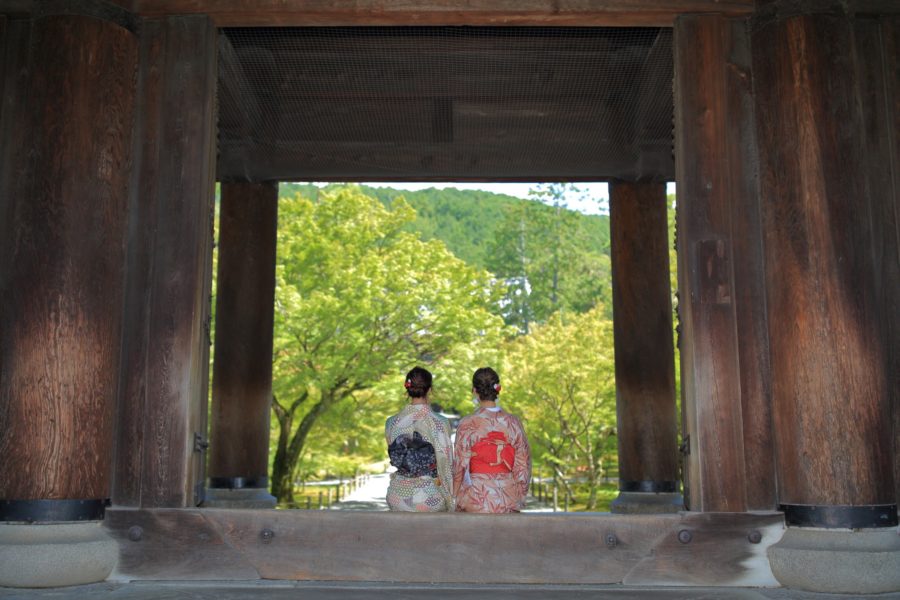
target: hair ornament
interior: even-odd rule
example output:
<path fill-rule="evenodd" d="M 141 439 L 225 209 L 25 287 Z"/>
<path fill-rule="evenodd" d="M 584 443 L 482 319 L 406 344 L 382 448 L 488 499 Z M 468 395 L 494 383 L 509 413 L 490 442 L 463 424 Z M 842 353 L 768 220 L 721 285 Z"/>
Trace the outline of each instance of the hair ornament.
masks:
<path fill-rule="evenodd" d="M 404 387 L 408 389 L 411 387 L 411 383 L 409 379 L 407 379 L 404 383 Z"/>
<path fill-rule="evenodd" d="M 493 389 L 498 392 L 502 391 L 501 390 L 501 386 L 498 382 L 493 385 Z"/>

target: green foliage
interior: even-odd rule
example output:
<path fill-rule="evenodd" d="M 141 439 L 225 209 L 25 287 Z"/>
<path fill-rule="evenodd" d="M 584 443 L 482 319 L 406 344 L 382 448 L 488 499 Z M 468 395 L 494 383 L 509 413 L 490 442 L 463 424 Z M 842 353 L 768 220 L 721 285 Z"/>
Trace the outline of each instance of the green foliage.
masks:
<path fill-rule="evenodd" d="M 616 454 L 615 433 L 616 416 L 612 321 L 606 317 L 604 306 L 599 305 L 587 313 L 572 316 L 564 322 L 557 314 L 544 325 L 535 327 L 530 335 L 518 338 L 510 345 L 505 362 L 503 403 L 525 418 L 535 463 L 545 469 L 550 469 L 560 481 L 583 479 L 589 487 L 587 510 L 595 509 L 605 461 Z"/>
<path fill-rule="evenodd" d="M 522 333 L 528 333 L 532 323 L 545 323 L 552 314 L 584 313 L 600 302 L 611 306 L 611 267 L 608 238 L 604 246 L 598 247 L 582 215 L 564 208 L 563 203 L 568 186 L 552 185 L 532 190 L 534 197 L 550 201 L 552 205 L 536 201 L 520 203 L 509 208 L 490 246 L 488 268 L 507 283 L 508 291 L 502 306 L 504 321 L 519 328 Z"/>
<path fill-rule="evenodd" d="M 405 225 L 404 230 L 418 234 L 422 240 L 441 240 L 455 256 L 477 268 L 488 269 L 493 249 L 492 242 L 503 226 L 509 212 L 517 210 L 522 206 L 539 205 L 547 199 L 540 195 L 530 200 L 478 190 L 460 190 L 452 188 L 403 191 L 387 188 L 359 186 L 359 190 L 366 195 L 375 198 L 389 208 L 399 197 L 415 209 L 415 219 Z M 585 246 L 593 252 L 609 254 L 609 220 L 607 216 L 588 216 L 563 208 L 563 212 L 579 222 L 579 235 L 583 236 Z M 321 189 L 312 184 L 281 183 L 280 192 L 281 197 L 292 198 L 297 194 L 314 199 L 318 194 L 332 192 L 345 184 L 332 184 Z M 566 187 L 565 192 L 572 193 L 571 187 Z"/>
<path fill-rule="evenodd" d="M 290 502 L 293 478 L 308 441 L 313 441 L 333 458 L 344 447 L 373 455 L 373 445 L 383 440 L 370 434 L 388 413 L 379 383 L 393 376 L 394 385 L 413 364 L 439 364 L 459 353 L 459 345 L 497 344 L 504 324 L 489 311 L 499 294 L 488 273 L 472 267 L 452 255 L 440 241 L 424 242 L 404 228 L 416 217 L 413 209 L 400 199 L 389 208 L 362 193 L 357 186 L 349 186 L 318 193 L 316 201 L 299 197 L 280 201 L 276 280 L 275 341 L 273 370 L 277 440 L 273 462 L 273 492 L 280 501 Z M 338 419 L 320 431 L 326 436 L 321 440 L 313 427 L 323 419 Z M 377 408 L 373 411 L 360 408 L 366 404 Z"/>

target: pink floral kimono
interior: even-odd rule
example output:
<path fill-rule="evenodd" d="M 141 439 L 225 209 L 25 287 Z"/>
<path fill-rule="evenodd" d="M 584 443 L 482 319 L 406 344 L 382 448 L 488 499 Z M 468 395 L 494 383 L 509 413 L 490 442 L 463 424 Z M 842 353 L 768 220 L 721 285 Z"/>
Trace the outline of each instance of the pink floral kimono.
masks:
<path fill-rule="evenodd" d="M 453 487 L 457 510 L 468 512 L 499 513 L 517 512 L 522 509 L 528 492 L 531 476 L 531 461 L 529 445 L 522 424 L 517 417 L 498 408 L 481 408 L 473 414 L 462 419 L 456 433 L 453 472 Z"/>

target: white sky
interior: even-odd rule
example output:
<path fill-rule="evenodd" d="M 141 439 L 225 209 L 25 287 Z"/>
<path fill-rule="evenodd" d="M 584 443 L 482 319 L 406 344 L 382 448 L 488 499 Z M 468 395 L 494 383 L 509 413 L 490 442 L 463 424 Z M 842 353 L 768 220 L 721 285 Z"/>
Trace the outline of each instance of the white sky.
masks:
<path fill-rule="evenodd" d="M 449 187 L 460 189 L 481 190 L 523 198 L 528 198 L 529 190 L 538 185 L 533 183 L 505 183 L 431 182 L 416 183 L 400 182 L 374 182 L 363 184 L 372 187 L 388 187 L 397 189 L 414 191 L 431 188 L 441 189 Z M 587 214 L 600 214 L 608 212 L 608 186 L 606 182 L 579 182 L 574 184 L 579 191 L 578 197 L 566 197 L 566 203 L 569 208 Z M 675 183 L 668 183 L 667 193 L 675 194 Z"/>

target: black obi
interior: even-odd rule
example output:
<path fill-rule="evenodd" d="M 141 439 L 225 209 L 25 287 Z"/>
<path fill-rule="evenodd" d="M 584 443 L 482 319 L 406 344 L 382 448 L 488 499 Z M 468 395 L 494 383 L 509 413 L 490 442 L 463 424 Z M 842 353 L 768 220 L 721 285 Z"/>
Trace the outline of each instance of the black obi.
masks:
<path fill-rule="evenodd" d="M 422 438 L 420 432 L 414 432 L 412 436 L 405 434 L 399 435 L 388 447 L 388 451 L 391 465 L 397 468 L 399 475 L 407 477 L 415 477 L 426 476 L 437 477 L 436 455 L 432 444 Z"/>

